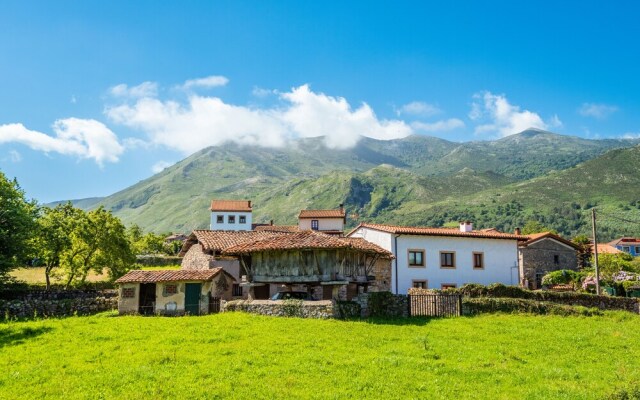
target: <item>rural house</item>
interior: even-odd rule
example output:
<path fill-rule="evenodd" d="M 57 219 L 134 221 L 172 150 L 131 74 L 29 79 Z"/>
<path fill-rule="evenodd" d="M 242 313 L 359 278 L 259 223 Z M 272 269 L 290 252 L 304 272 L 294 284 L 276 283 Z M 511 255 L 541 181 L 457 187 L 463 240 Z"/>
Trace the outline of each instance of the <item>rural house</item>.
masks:
<path fill-rule="evenodd" d="M 478 283 L 482 284 L 501 283 L 508 285 L 515 285 L 519 284 L 518 261 L 518 242 L 528 237 L 515 234 L 503 233 L 493 230 L 476 231 L 472 229 L 472 224 L 468 221 L 460 224 L 460 228 L 443 228 L 411 227 L 362 223 L 349 233 L 347 237 L 365 239 L 391 252 L 395 257 L 391 267 L 392 292 L 403 295 L 412 287 L 441 289 L 460 286 L 467 283 Z"/>
<path fill-rule="evenodd" d="M 325 210 L 301 210 L 298 219 L 298 227 L 300 231 L 311 230 L 326 233 L 324 234 L 343 236 L 344 234 L 344 226 L 346 222 L 346 214 L 343 205 L 341 204 L 339 209 Z"/>
<path fill-rule="evenodd" d="M 251 201 L 245 200 L 212 200 L 210 209 L 211 213 L 211 219 L 210 226 L 211 230 L 220 230 L 249 231 L 252 229 L 252 208 Z"/>
<path fill-rule="evenodd" d="M 518 254 L 520 271 L 521 285 L 526 288 L 533 289 L 541 289 L 543 276 L 553 271 L 565 269 L 574 270 L 578 270 L 578 254 L 580 247 L 576 244 L 550 232 L 542 232 L 528 235 L 528 240 L 521 242 L 518 247 Z"/>
<path fill-rule="evenodd" d="M 145 315 L 159 314 L 166 315 L 181 315 L 185 314 L 196 315 L 208 313 L 218 300 L 231 290 L 231 285 L 236 279 L 221 268 L 215 268 L 207 270 L 180 270 L 148 271 L 138 270 L 130 271 L 115 282 L 119 287 L 119 299 L 118 309 L 121 314 L 130 313 L 139 313 Z"/>
<path fill-rule="evenodd" d="M 609 242 L 609 246 L 610 245 L 623 252 L 625 252 L 635 257 L 640 255 L 640 238 L 628 237 L 622 237 L 620 238 Z"/>

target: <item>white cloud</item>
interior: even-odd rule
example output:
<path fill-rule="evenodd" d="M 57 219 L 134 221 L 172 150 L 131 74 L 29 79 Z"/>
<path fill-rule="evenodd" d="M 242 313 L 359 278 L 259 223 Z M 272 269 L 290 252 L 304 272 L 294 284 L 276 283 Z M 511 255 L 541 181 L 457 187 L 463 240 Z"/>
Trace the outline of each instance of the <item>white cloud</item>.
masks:
<path fill-rule="evenodd" d="M 139 98 L 148 97 L 153 97 L 157 96 L 158 92 L 158 83 L 146 81 L 136 86 L 130 87 L 125 84 L 120 84 L 112 87 L 108 90 L 113 96 L 118 97 Z"/>
<path fill-rule="evenodd" d="M 22 161 L 22 157 L 20 153 L 15 150 L 11 150 L 9 153 L 9 160 L 14 163 L 18 163 L 18 162 Z"/>
<path fill-rule="evenodd" d="M 288 92 L 279 94 L 280 105 L 268 108 L 253 108 L 228 104 L 218 98 L 192 95 L 186 105 L 172 100 L 163 101 L 153 98 L 141 98 L 134 105 L 124 104 L 106 109 L 106 113 L 114 122 L 145 131 L 151 143 L 165 146 L 189 154 L 205 147 L 231 141 L 243 144 L 255 144 L 270 147 L 285 146 L 292 138 L 324 136 L 326 145 L 332 148 L 346 148 L 355 146 L 361 135 L 379 139 L 389 139 L 407 136 L 414 131 L 401 120 L 379 120 L 371 108 L 365 103 L 353 111 L 346 99 L 312 92 L 306 84 Z"/>
<path fill-rule="evenodd" d="M 444 120 L 438 121 L 431 123 L 417 122 L 413 122 L 411 125 L 415 130 L 427 132 L 444 132 L 462 128 L 466 125 L 462 120 L 455 118 Z"/>
<path fill-rule="evenodd" d="M 227 77 L 221 76 L 209 76 L 209 77 L 187 80 L 182 86 L 182 88 L 187 90 L 199 87 L 204 88 L 209 88 L 225 86 L 229 81 Z"/>
<path fill-rule="evenodd" d="M 559 118 L 557 114 L 554 114 L 551 118 L 549 122 L 549 126 L 554 128 L 558 128 L 563 126 L 563 123 Z"/>
<path fill-rule="evenodd" d="M 598 119 L 605 119 L 618 110 L 618 106 L 603 104 L 587 103 L 583 103 L 578 111 L 580 115 L 588 117 L 592 117 Z"/>
<path fill-rule="evenodd" d="M 252 96 L 260 98 L 264 98 L 277 93 L 276 91 L 258 87 L 256 87 L 258 86 L 254 87 L 252 91 Z"/>
<path fill-rule="evenodd" d="M 429 117 L 437 115 L 442 113 L 442 110 L 438 107 L 434 105 L 427 103 L 419 101 L 415 101 L 404 105 L 396 109 L 396 114 L 399 116 L 404 114 L 409 115 L 424 117 Z"/>
<path fill-rule="evenodd" d="M 104 162 L 117 162 L 124 149 L 120 144 L 115 134 L 103 124 L 97 121 L 73 118 L 69 118 L 56 121 L 53 126 L 54 137 L 37 131 L 29 130 L 21 124 L 10 124 L 0 125 L 0 143 L 21 143 L 35 150 L 47 153 L 54 152 L 65 155 L 74 155 L 80 158 L 93 159 L 98 165 L 102 166 Z"/>
<path fill-rule="evenodd" d="M 511 105 L 504 95 L 495 95 L 490 92 L 484 92 L 473 95 L 474 101 L 472 104 L 472 108 L 469 114 L 469 118 L 482 124 L 475 127 L 475 133 L 479 134 L 495 132 L 504 137 L 513 134 L 521 132 L 529 128 L 547 129 L 550 125 L 544 122 L 542 118 L 536 113 L 526 110 L 521 110 L 519 106 Z M 552 120 L 553 124 L 562 123 L 557 117 Z"/>
<path fill-rule="evenodd" d="M 629 132 L 624 134 L 620 137 L 623 139 L 640 139 L 640 133 Z"/>
<path fill-rule="evenodd" d="M 165 161 L 159 161 L 156 163 L 151 167 L 151 171 L 155 174 L 162 172 L 164 169 L 174 164 L 174 163 L 169 162 Z"/>

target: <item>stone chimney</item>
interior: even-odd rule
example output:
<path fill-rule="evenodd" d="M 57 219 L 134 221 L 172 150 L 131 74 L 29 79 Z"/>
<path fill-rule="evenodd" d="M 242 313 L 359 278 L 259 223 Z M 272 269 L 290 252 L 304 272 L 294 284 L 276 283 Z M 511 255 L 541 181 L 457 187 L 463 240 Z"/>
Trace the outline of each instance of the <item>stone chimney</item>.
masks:
<path fill-rule="evenodd" d="M 251 202 L 251 200 L 249 200 L 248 203 L 248 208 L 251 208 L 252 207 Z"/>
<path fill-rule="evenodd" d="M 519 227 L 516 227 L 514 231 L 514 234 L 517 235 L 521 235 L 521 231 Z"/>
<path fill-rule="evenodd" d="M 460 222 L 460 231 L 463 232 L 470 232 L 474 229 L 473 228 L 472 222 L 467 220 L 468 221 L 464 221 Z"/>

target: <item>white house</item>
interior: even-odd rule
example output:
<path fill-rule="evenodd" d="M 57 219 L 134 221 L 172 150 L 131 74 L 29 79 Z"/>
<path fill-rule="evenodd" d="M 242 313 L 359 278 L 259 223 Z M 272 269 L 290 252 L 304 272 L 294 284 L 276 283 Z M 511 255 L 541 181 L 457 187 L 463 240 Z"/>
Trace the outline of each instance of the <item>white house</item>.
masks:
<path fill-rule="evenodd" d="M 341 204 L 339 209 L 323 210 L 301 210 L 298 219 L 298 229 L 302 231 L 311 230 L 321 232 L 326 234 L 344 236 L 344 225 L 346 221 L 346 214 L 342 204 Z"/>
<path fill-rule="evenodd" d="M 210 230 L 237 231 L 250 231 L 252 228 L 252 208 L 251 201 L 245 200 L 212 200 L 211 205 L 211 217 Z"/>
<path fill-rule="evenodd" d="M 473 231 L 471 222 L 462 222 L 459 228 L 439 228 L 409 227 L 362 223 L 346 236 L 351 237 L 361 237 L 391 252 L 395 257 L 392 266 L 391 283 L 392 293 L 404 294 L 412 287 L 440 289 L 450 287 L 458 287 L 467 283 L 519 285 L 518 252 L 518 240 L 527 240 L 526 236 L 504 233 L 493 230 L 485 230 Z"/>

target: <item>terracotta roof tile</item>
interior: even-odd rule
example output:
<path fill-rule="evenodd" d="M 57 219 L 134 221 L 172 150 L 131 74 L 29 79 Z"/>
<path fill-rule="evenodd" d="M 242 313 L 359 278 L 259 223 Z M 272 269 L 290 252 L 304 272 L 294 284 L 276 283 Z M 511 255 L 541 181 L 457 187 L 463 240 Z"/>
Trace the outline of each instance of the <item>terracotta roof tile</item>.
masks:
<path fill-rule="evenodd" d="M 389 257 L 391 253 L 371 243 L 366 244 L 361 241 L 347 240 L 340 238 L 311 231 L 302 231 L 300 232 L 287 234 L 277 237 L 252 242 L 248 242 L 231 247 L 222 252 L 225 254 L 236 254 L 251 253 L 274 250 L 285 250 L 326 249 L 354 249 L 370 253 L 376 253 Z"/>
<path fill-rule="evenodd" d="M 346 216 L 344 209 L 334 209 L 330 210 L 301 210 L 298 218 L 345 218 Z"/>
<path fill-rule="evenodd" d="M 254 230 L 257 231 L 266 232 L 264 231 L 273 232 L 299 232 L 300 230 L 298 226 L 296 225 L 259 225 L 261 226 L 256 226 Z"/>
<path fill-rule="evenodd" d="M 442 228 L 420 227 L 413 227 L 365 223 L 361 223 L 360 225 L 346 235 L 349 236 L 358 229 L 362 227 L 395 234 L 413 235 L 436 236 L 469 237 L 495 239 L 528 240 L 527 236 L 514 234 L 488 231 L 478 231 L 462 232 L 457 228 Z"/>
<path fill-rule="evenodd" d="M 536 242 L 544 238 L 551 238 L 566 245 L 570 246 L 577 250 L 580 249 L 580 246 L 555 234 L 551 232 L 539 232 L 541 233 L 528 234 L 528 240 L 520 245 L 523 246 L 527 246 Z"/>
<path fill-rule="evenodd" d="M 224 270 L 220 267 L 207 270 L 164 270 L 156 271 L 134 270 L 129 272 L 114 282 L 117 283 L 145 283 L 164 282 L 187 281 L 191 280 L 200 281 L 208 281 L 212 279 L 222 271 Z"/>
<path fill-rule="evenodd" d="M 622 253 L 622 251 L 611 245 L 606 243 L 598 243 L 598 253 L 601 254 L 617 254 Z M 594 245 L 592 244 L 590 246 L 592 254 L 594 251 Z"/>
<path fill-rule="evenodd" d="M 286 234 L 279 232 L 257 231 L 222 231 L 200 230 L 196 230 L 191 234 L 197 241 L 202 244 L 204 250 L 218 251 L 222 251 L 230 247 L 249 242 L 253 242 L 258 240 L 274 238 Z"/>
<path fill-rule="evenodd" d="M 252 211 L 251 201 L 245 200 L 216 200 L 212 200 L 210 210 L 213 211 L 225 211 L 248 212 Z"/>

